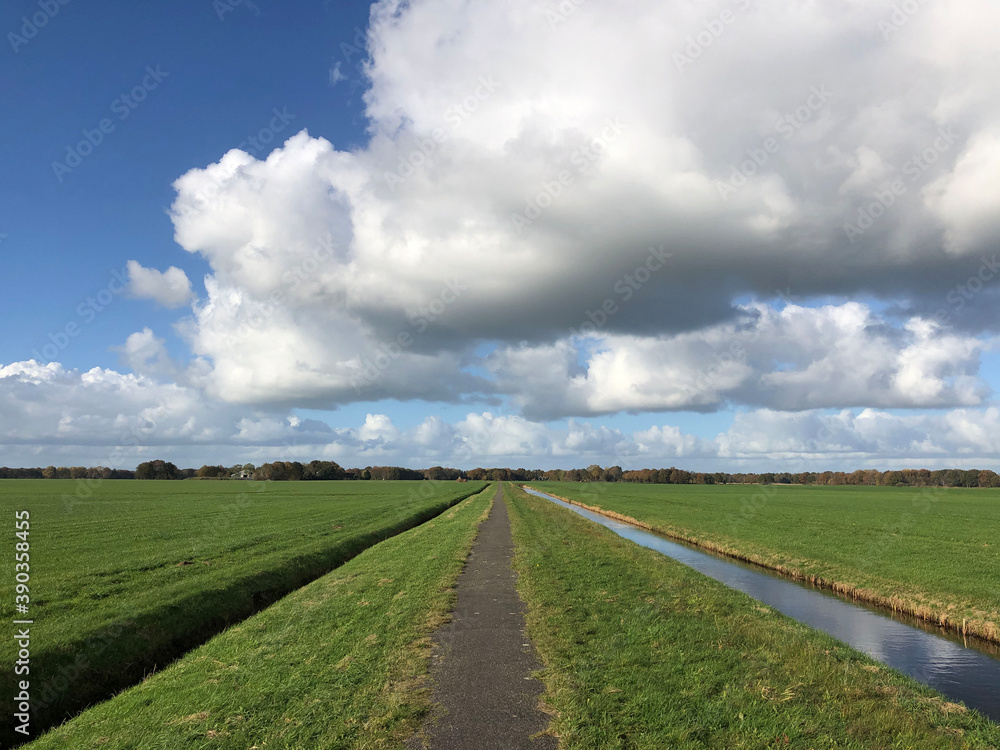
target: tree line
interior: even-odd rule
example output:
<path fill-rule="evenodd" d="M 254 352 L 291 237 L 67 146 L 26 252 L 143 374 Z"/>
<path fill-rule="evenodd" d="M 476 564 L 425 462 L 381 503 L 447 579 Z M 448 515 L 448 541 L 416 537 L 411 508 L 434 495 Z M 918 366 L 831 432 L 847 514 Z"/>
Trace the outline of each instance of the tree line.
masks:
<path fill-rule="evenodd" d="M 373 466 L 345 469 L 333 461 L 316 460 L 305 463 L 294 461 L 279 461 L 261 464 L 205 465 L 199 468 L 179 468 L 171 462 L 158 459 L 139 464 L 134 471 L 96 467 L 0 468 L 0 479 L 142 479 L 177 480 L 193 478 L 274 481 L 345 480 L 522 481 L 617 482 L 655 484 L 783 484 L 837 486 L 841 485 L 913 487 L 1000 487 L 1000 475 L 991 470 L 944 469 L 940 470 L 912 469 L 882 471 L 871 469 L 848 472 L 808 472 L 714 473 L 692 472 L 674 467 L 663 469 L 622 470 L 620 466 L 604 467 L 594 464 L 584 469 L 554 470 L 495 468 L 478 468 L 466 470 L 436 466 L 421 470 L 390 466 Z"/>

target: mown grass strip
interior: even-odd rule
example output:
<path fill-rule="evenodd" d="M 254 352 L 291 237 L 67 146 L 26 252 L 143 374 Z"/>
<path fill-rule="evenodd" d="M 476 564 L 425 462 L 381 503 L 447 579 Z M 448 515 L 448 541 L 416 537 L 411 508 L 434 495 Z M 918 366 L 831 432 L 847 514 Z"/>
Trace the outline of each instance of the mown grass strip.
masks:
<path fill-rule="evenodd" d="M 964 633 L 1000 643 L 1000 490 L 946 488 L 720 486 L 540 483 L 531 486 L 570 501 L 636 521 L 649 529 L 773 569 L 793 577 Z"/>
<path fill-rule="evenodd" d="M 107 482 L 69 514 L 59 493 L 75 486 L 68 481 L 3 482 L 4 498 L 32 511 L 32 615 L 34 619 L 31 659 L 33 726 L 38 732 L 136 683 L 214 635 L 387 538 L 421 523 L 483 487 L 484 483 L 376 482 L 250 483 L 222 482 Z M 0 693 L 14 696 L 12 667 L 0 673 Z M 23 738 L 6 725 L 0 743 L 6 747 Z M 14 642 L 7 638 L 0 646 L 3 663 L 8 665 Z M 9 583 L 14 580 L 12 571 L 0 592 L 10 602 Z M 4 525 L 14 517 L 5 513 Z"/>
<path fill-rule="evenodd" d="M 607 529 L 513 487 L 505 486 L 514 534 L 519 589 L 528 606 L 528 630 L 544 662 L 545 700 L 556 713 L 552 726 L 564 748 L 986 748 L 1000 746 L 1000 727 L 834 640 L 672 560 L 620 538 Z"/>
<path fill-rule="evenodd" d="M 369 549 L 341 567 L 218 636 L 145 682 L 87 711 L 27 745 L 27 749 L 169 750 L 209 747 L 220 750 L 256 748 L 398 748 L 403 739 L 417 729 L 430 704 L 426 682 L 431 635 L 447 615 L 453 600 L 452 588 L 471 547 L 479 522 L 486 517 L 495 488 L 491 487 L 425 523 Z"/>

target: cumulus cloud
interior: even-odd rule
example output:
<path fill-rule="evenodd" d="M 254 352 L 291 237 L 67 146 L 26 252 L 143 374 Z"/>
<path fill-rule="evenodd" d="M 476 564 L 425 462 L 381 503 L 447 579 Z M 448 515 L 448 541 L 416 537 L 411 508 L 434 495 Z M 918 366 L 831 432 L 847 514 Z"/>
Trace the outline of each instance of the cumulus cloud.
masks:
<path fill-rule="evenodd" d="M 144 267 L 135 260 L 129 260 L 127 266 L 129 279 L 128 292 L 129 296 L 141 299 L 150 299 L 169 309 L 178 308 L 189 303 L 195 298 L 190 281 L 182 269 L 172 266 L 164 272 Z"/>
<path fill-rule="evenodd" d="M 760 469 L 782 466 L 855 468 L 859 465 L 969 465 L 1000 460 L 1000 410 L 994 407 L 981 410 L 957 409 L 934 414 L 902 416 L 872 409 L 861 410 L 784 412 L 762 409 L 737 414 L 730 429 L 713 438 L 699 437 L 667 423 L 632 432 L 572 419 L 559 427 L 535 422 L 515 414 L 472 412 L 452 424 L 432 415 L 411 429 L 401 429 L 385 414 L 369 413 L 361 425 L 332 428 L 327 422 L 275 411 L 250 413 L 203 397 L 197 390 L 99 368 L 84 372 L 29 361 L 0 366 L 0 445 L 11 463 L 30 466 L 33 457 L 67 456 L 67 462 L 130 467 L 157 456 L 194 466 L 209 462 L 333 459 L 346 466 L 401 463 L 417 466 L 450 465 L 466 468 L 494 465 L 572 468 L 594 463 L 634 468 L 676 465 L 704 470 L 719 470 L 721 466 Z"/>
<path fill-rule="evenodd" d="M 124 345 L 118 348 L 123 361 L 135 375 L 147 375 L 155 377 L 176 378 L 179 374 L 178 369 L 171 360 L 166 348 L 164 339 L 156 337 L 150 328 L 146 327 L 141 331 L 129 335 Z"/>
<path fill-rule="evenodd" d="M 926 189 L 926 201 L 928 206 L 945 226 L 946 247 L 955 254 L 994 251 L 1000 230 L 1000 200 L 996 188 L 996 179 L 1000 171 L 1000 128 L 994 131 L 977 133 L 970 141 L 967 148 L 951 172 L 942 176 Z"/>
<path fill-rule="evenodd" d="M 460 0 L 381 0 L 373 5 L 364 67 L 369 142 L 349 151 L 304 130 L 261 159 L 237 149 L 178 177 L 170 213 L 177 244 L 210 265 L 201 299 L 180 267 L 160 271 L 129 261 L 129 294 L 191 313 L 175 324 L 193 359 L 181 367 L 150 327 L 134 332 L 118 350 L 130 374 L 99 368 L 84 372 L 28 361 L 0 367 L 0 439 L 17 457 L 49 446 L 94 456 L 136 433 L 137 453 L 165 446 L 200 463 L 199 446 L 212 446 L 236 458 L 329 457 L 342 463 L 565 464 L 764 463 L 775 460 L 831 462 L 997 457 L 997 414 L 980 371 L 980 355 L 996 343 L 1000 207 L 994 185 L 1000 166 L 1000 60 L 994 52 L 1000 6 L 988 0 L 922 5 L 902 16 L 892 0 L 830 4 L 718 0 L 477 3 Z M 410 430 L 373 411 L 361 425 L 335 427 L 295 416 L 294 410 L 387 399 L 478 404 L 462 421 L 430 417 Z M 665 418 L 631 434 L 583 420 L 623 412 L 714 411 L 741 407 L 729 431 L 713 438 L 688 434 Z M 941 411 L 899 416 L 895 409 Z"/>
<path fill-rule="evenodd" d="M 991 408 L 983 410 L 960 409 L 940 414 L 902 416 L 870 409 L 858 412 L 846 411 L 832 415 L 815 412 L 805 412 L 794 414 L 764 410 L 738 415 L 731 429 L 717 439 L 719 458 L 782 461 L 793 460 L 806 461 L 813 465 L 826 461 L 841 466 L 925 464 L 932 466 L 970 465 L 975 462 L 995 463 L 1000 446 L 996 431 L 1000 424 L 1000 410 Z"/>
<path fill-rule="evenodd" d="M 860 302 L 811 308 L 788 303 L 782 310 L 757 303 L 743 306 L 741 319 L 692 332 L 658 337 L 592 334 L 575 339 L 564 339 L 552 345 L 504 347 L 491 354 L 488 362 L 499 386 L 519 403 L 527 416 L 544 419 L 576 415 L 604 415 L 622 411 L 715 410 L 735 404 L 794 410 L 867 406 L 886 408 L 919 408 L 982 405 L 990 393 L 990 386 L 978 375 L 981 354 L 991 343 L 947 330 L 934 322 L 915 317 L 896 327 Z"/>
<path fill-rule="evenodd" d="M 955 8 L 924 6 L 900 25 L 889 2 L 801 6 L 792 14 L 781 0 L 748 3 L 592 0 L 556 14 L 549 2 L 489 5 L 433 0 L 384 0 L 372 7 L 365 102 L 372 140 L 351 152 L 302 131 L 261 161 L 238 149 L 177 179 L 172 215 L 177 243 L 209 261 L 212 272 L 184 332 L 195 354 L 212 364 L 204 385 L 217 397 L 242 403 L 327 405 L 385 398 L 456 401 L 516 390 L 517 372 L 526 374 L 525 412 L 587 415 L 626 410 L 717 407 L 725 401 L 796 409 L 824 406 L 948 406 L 980 403 L 985 389 L 975 378 L 976 333 L 997 328 L 989 292 L 946 303 L 953 286 L 979 271 L 982 254 L 1000 234 L 990 176 L 996 172 L 1000 69 L 991 32 L 1000 10 L 985 0 Z M 699 371 L 712 366 L 707 347 L 738 330 L 749 314 L 746 299 L 772 300 L 780 291 L 806 301 L 825 299 L 824 312 L 774 315 L 752 310 L 762 341 L 745 360 L 722 366 L 707 388 L 697 385 Z M 482 380 L 474 352 L 481 341 L 500 341 L 499 384 Z M 847 300 L 860 294 L 882 300 L 907 317 L 880 322 Z M 570 335 L 602 315 L 601 339 L 581 355 Z M 938 329 L 921 328 L 941 310 Z M 190 294 L 179 280 L 173 301 Z M 841 347 L 820 353 L 815 341 Z"/>

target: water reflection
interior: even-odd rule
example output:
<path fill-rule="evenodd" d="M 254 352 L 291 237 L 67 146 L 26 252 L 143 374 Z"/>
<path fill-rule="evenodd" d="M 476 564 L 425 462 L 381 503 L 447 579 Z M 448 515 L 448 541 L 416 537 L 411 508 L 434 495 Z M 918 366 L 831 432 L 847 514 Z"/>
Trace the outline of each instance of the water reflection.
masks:
<path fill-rule="evenodd" d="M 996 721 L 1000 721 L 1000 662 L 997 645 L 914 626 L 912 618 L 900 617 L 853 602 L 831 592 L 790 580 L 760 568 L 704 551 L 567 503 L 544 493 L 525 487 L 528 493 L 549 500 L 608 528 L 623 537 L 675 559 L 702 573 L 763 602 L 797 620 L 829 634 L 877 660 L 932 687 L 953 700 L 960 700 Z"/>

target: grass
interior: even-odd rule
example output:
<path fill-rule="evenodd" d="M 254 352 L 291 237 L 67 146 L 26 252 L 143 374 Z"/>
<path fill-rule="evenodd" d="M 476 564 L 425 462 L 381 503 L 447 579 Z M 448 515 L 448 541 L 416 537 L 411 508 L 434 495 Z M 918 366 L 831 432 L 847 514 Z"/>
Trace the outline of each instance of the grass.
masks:
<path fill-rule="evenodd" d="M 426 523 L 383 542 L 187 654 L 181 660 L 111 700 L 90 709 L 24 747 L 29 750 L 60 748 L 115 750 L 169 750 L 210 747 L 214 750 L 301 748 L 395 748 L 418 728 L 431 703 L 426 678 L 432 632 L 442 623 L 454 601 L 452 589 L 494 493 L 492 486 Z"/>
<path fill-rule="evenodd" d="M 138 681 L 216 633 L 347 560 L 381 540 L 428 519 L 459 499 L 480 490 L 485 483 L 375 482 L 310 482 L 294 483 L 107 481 L 81 503 L 66 503 L 80 485 L 76 482 L 53 480 L 7 480 L 1 483 L 3 536 L 13 538 L 14 510 L 31 511 L 31 616 L 34 620 L 31 656 L 34 726 L 39 730 Z M 0 593 L 1 601 L 13 602 L 13 555 L 4 555 Z M 0 693 L 13 696 L 13 670 L 4 665 Z M 7 637 L 0 646 L 3 665 L 14 662 L 14 641 Z"/>
<path fill-rule="evenodd" d="M 515 487 L 505 487 L 513 528 L 518 587 L 528 606 L 528 630 L 544 662 L 545 701 L 555 713 L 552 730 L 560 736 L 560 748 L 693 748 L 987 748 L 1000 746 L 1000 727 L 836 641 L 670 559 L 632 543 L 545 500 L 530 497 Z"/>
<path fill-rule="evenodd" d="M 927 488 L 719 486 L 551 483 L 530 485 L 544 492 L 643 522 L 649 528 L 781 571 L 902 612 L 995 641 L 1000 641 L 1000 490 Z"/>

